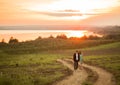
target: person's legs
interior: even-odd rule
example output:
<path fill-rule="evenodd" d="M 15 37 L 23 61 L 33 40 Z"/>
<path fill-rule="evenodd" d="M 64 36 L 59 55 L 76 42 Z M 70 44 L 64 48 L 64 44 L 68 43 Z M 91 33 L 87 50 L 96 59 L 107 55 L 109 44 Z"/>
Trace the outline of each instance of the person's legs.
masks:
<path fill-rule="evenodd" d="M 76 62 L 76 69 L 78 69 L 78 62 Z"/>
<path fill-rule="evenodd" d="M 75 71 L 78 67 L 77 62 L 74 62 L 74 69 Z"/>
<path fill-rule="evenodd" d="M 82 62 L 81 60 L 80 62 L 80 69 L 82 70 L 83 69 Z"/>
<path fill-rule="evenodd" d="M 74 70 L 76 70 L 76 64 L 74 60 Z"/>

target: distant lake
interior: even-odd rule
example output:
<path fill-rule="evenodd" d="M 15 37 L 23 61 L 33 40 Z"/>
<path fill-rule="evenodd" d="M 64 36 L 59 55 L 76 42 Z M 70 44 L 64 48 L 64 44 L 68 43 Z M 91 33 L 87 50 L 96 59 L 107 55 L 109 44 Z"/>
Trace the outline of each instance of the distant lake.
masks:
<path fill-rule="evenodd" d="M 55 37 L 58 35 L 65 34 L 68 38 L 71 37 L 81 37 L 85 35 L 87 36 L 91 35 L 95 35 L 100 36 L 102 35 L 96 34 L 96 33 L 85 30 L 0 30 L 0 42 L 3 38 L 5 41 L 6 42 L 8 42 L 10 38 L 10 37 L 17 38 L 20 42 L 23 41 L 30 40 L 34 40 L 40 36 L 43 38 L 46 38 L 50 36 L 51 34 L 54 38 Z"/>

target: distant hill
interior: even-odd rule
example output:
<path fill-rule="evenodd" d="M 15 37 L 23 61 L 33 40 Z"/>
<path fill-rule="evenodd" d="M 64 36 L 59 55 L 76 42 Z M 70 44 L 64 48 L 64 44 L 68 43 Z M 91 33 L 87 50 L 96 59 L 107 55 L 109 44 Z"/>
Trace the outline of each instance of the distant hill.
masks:
<path fill-rule="evenodd" d="M 88 47 L 97 46 L 103 44 L 111 43 L 112 42 L 116 42 L 113 40 L 79 40 L 63 39 L 55 39 L 57 38 L 53 39 L 55 38 L 51 39 L 47 38 L 46 39 L 42 39 L 31 41 L 17 43 L 5 44 L 1 43 L 0 46 L 0 50 L 4 51 L 4 52 L 12 54 L 11 53 L 15 54 L 13 53 L 33 53 L 46 51 L 57 50 L 73 49 L 79 49 Z"/>

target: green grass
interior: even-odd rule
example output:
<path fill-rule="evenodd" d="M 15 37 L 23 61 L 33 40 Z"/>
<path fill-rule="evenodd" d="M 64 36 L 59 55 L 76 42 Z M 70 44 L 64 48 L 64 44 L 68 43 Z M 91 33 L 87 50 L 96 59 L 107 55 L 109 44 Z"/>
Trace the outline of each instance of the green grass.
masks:
<path fill-rule="evenodd" d="M 117 84 L 115 85 L 120 85 L 120 81 L 119 83 L 120 79 L 120 55 L 103 55 L 101 56 L 88 56 L 84 58 L 85 60 L 84 61 L 89 64 L 98 66 L 103 68 L 111 72 L 111 74 L 112 72 L 114 76 Z"/>
<path fill-rule="evenodd" d="M 59 79 L 62 77 L 63 77 L 67 74 L 69 74 L 69 70 L 65 67 L 59 63 L 57 62 L 56 61 L 57 58 L 61 58 L 61 56 L 60 55 L 52 54 L 48 53 L 50 54 L 45 53 L 33 54 L 16 55 L 14 54 L 15 55 L 10 55 L 5 53 L 1 53 L 0 56 L 0 85 L 46 85 L 50 84 Z"/>
<path fill-rule="evenodd" d="M 107 70 L 112 73 L 113 73 L 114 76 L 116 81 L 116 85 L 120 85 L 120 81 L 119 83 L 120 79 L 120 55 L 103 55 L 101 56 L 86 56 L 84 59 L 85 63 L 89 63 L 87 64 L 98 66 L 103 68 Z"/>
<path fill-rule="evenodd" d="M 91 40 L 83 41 L 79 40 L 75 41 L 70 40 L 52 39 L 42 39 L 44 40 L 37 41 L 33 41 L 21 43 L 13 44 L 0 44 L 0 85 L 48 85 L 66 75 L 70 73 L 70 71 L 65 67 L 56 61 L 56 59 L 61 58 L 72 58 L 73 53 L 77 50 L 75 49 L 80 49 L 86 47 L 98 46 L 98 45 L 114 42 L 113 40 Z M 101 61 L 99 60 L 99 56 L 92 56 L 85 57 L 85 60 L 88 64 L 90 60 L 94 65 L 102 66 L 105 68 L 108 69 L 108 67 L 110 63 L 103 59 L 105 58 L 109 59 L 106 55 L 102 57 L 100 57 Z M 116 56 L 115 62 L 113 67 L 109 67 L 109 68 L 113 69 L 108 71 L 115 72 L 116 74 L 117 75 L 119 63 L 116 63 L 117 62 L 117 58 Z M 107 47 L 104 48 L 108 48 L 107 49 L 111 46 L 114 46 L 110 48 L 113 48 L 119 46 L 119 42 L 118 44 L 111 44 L 111 45 Z M 99 46 L 101 47 L 96 47 L 94 48 L 100 49 L 104 47 L 105 46 Z M 119 79 L 120 78 L 116 77 L 117 81 L 119 81 Z M 114 55 L 111 55 L 111 58 L 114 58 Z M 106 62 L 106 66 L 104 67 L 104 63 Z M 101 63 L 102 59 L 104 62 Z M 120 60 L 119 57 L 118 60 Z M 115 69 L 116 67 L 117 69 L 117 70 Z M 115 55 L 118 56 L 120 55 Z M 85 50 L 87 50 L 86 48 Z M 91 59 L 92 57 L 92 61 Z M 95 59 L 97 60 L 94 60 Z"/>
<path fill-rule="evenodd" d="M 47 63 L 48 64 L 55 61 L 56 59 L 60 57 L 60 55 L 51 54 L 47 54 L 46 52 L 46 54 L 43 53 L 39 54 L 29 54 L 15 55 L 1 54 L 0 55 L 0 62 L 1 60 L 0 65 L 15 65 L 17 63 L 20 65 L 24 65 L 35 64 L 39 64 L 43 63 L 41 64 Z"/>
<path fill-rule="evenodd" d="M 120 49 L 120 42 L 114 42 L 116 43 L 112 43 L 98 46 L 84 49 L 82 50 L 87 51 L 93 52 L 92 51 L 96 52 L 98 50 L 103 52 L 101 54 L 103 53 L 104 55 L 93 55 L 85 56 L 84 58 L 84 62 L 89 64 L 92 65 L 98 66 L 105 69 L 113 74 L 116 81 L 116 85 L 120 85 L 120 81 L 119 83 L 120 79 L 120 54 L 119 50 L 118 52 L 114 54 L 114 49 L 120 50 L 119 47 Z M 111 54 L 109 53 L 104 54 L 104 52 L 107 52 L 105 50 L 113 50 L 111 51 L 112 53 Z M 103 49 L 104 51 L 102 51 Z"/>
<path fill-rule="evenodd" d="M 112 49 L 120 47 L 120 42 L 114 42 L 116 43 L 112 43 L 101 45 L 89 48 L 82 49 L 85 50 L 101 50 L 105 49 L 103 50 L 108 49 Z"/>
<path fill-rule="evenodd" d="M 27 54 L 34 53 L 38 53 L 46 51 L 55 50 L 60 50 L 75 49 L 84 48 L 96 46 L 103 44 L 111 43 L 112 42 L 117 42 L 114 40 L 75 40 L 65 39 L 67 40 L 61 39 L 40 39 L 42 40 L 37 40 L 33 41 L 25 42 L 13 44 L 0 44 L 0 50 L 2 50 L 4 52 L 11 54 Z"/>

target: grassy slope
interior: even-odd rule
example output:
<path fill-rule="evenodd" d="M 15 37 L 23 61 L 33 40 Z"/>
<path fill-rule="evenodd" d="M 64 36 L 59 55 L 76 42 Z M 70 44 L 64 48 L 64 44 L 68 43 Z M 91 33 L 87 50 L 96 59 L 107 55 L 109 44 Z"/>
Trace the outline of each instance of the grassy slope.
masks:
<path fill-rule="evenodd" d="M 93 56 L 95 55 L 90 56 L 86 56 L 84 59 L 85 62 L 90 64 L 99 66 L 113 73 L 116 81 L 116 85 L 120 85 L 120 81 L 119 83 L 120 79 L 120 53 L 115 54 L 113 55 L 109 55 L 111 54 L 107 53 L 104 55 L 99 55 L 95 56 L 97 55 Z M 118 43 L 113 43 L 99 46 L 91 48 L 85 49 L 83 50 L 91 50 L 89 51 L 95 50 L 99 50 L 100 51 L 104 49 L 109 49 L 113 50 L 114 53 L 114 48 L 120 48 L 120 42 L 116 42 Z"/>
<path fill-rule="evenodd" d="M 0 55 L 0 85 L 46 85 L 50 84 L 58 79 L 59 79 L 64 76 L 69 73 L 67 69 L 67 68 L 56 62 L 56 59 L 61 57 L 59 55 L 51 54 L 43 54 L 45 53 L 37 54 L 32 54 L 16 55 L 9 55 L 5 53 L 1 52 Z"/>
<path fill-rule="evenodd" d="M 96 46 L 97 47 L 86 48 L 82 50 L 99 50 L 108 49 L 112 49 L 120 47 L 120 42 L 117 42 L 113 43 L 107 44 Z"/>
<path fill-rule="evenodd" d="M 0 45 L 0 47 L 4 52 L 12 54 L 13 52 L 13 54 L 18 53 L 22 54 L 27 53 L 38 53 L 42 51 L 57 50 L 73 49 L 82 48 L 88 47 L 97 46 L 101 44 L 111 43 L 112 42 L 116 42 L 113 40 L 73 40 L 65 39 L 67 40 L 61 39 L 40 39 L 40 40 L 25 42 L 21 43 L 11 44 L 5 45 L 7 44 L 3 45 Z"/>
<path fill-rule="evenodd" d="M 44 40 L 37 41 L 33 41 L 22 43 L 13 44 L 9 45 L 1 45 L 0 48 L 0 84 L 5 85 L 7 82 L 7 85 L 47 85 L 63 76 L 68 73 L 67 70 L 68 72 L 67 68 L 62 66 L 58 63 L 56 61 L 57 58 L 66 58 L 71 57 L 72 59 L 72 56 L 76 48 L 77 49 L 87 47 L 96 46 L 102 44 L 110 43 L 111 42 L 115 42 L 112 40 L 90 40 L 85 41 L 77 40 L 77 41 L 56 39 L 42 39 Z M 72 50 L 67 50 L 70 49 Z M 87 57 L 86 58 L 87 60 Z"/>

